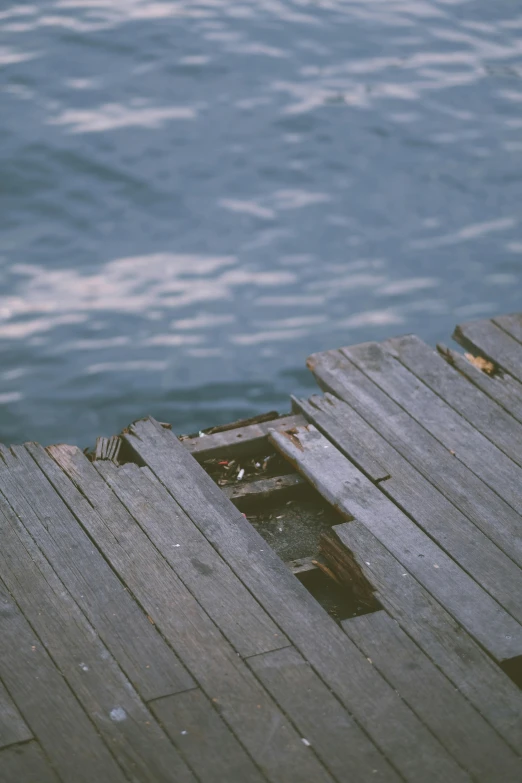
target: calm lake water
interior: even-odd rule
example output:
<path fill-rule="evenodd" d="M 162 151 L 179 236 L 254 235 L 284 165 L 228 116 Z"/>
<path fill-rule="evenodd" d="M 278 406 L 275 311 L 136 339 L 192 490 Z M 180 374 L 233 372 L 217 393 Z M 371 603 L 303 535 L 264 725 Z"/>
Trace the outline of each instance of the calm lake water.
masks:
<path fill-rule="evenodd" d="M 0 440 L 70 441 L 84 446 L 149 413 L 185 432 L 274 408 L 287 410 L 289 393 L 305 393 L 315 386 L 304 362 L 310 352 L 413 331 L 432 343 L 449 340 L 455 322 L 522 309 L 522 8 L 520 0 L 45 0 L 13 4 L 2 0 L 0 14 Z"/>

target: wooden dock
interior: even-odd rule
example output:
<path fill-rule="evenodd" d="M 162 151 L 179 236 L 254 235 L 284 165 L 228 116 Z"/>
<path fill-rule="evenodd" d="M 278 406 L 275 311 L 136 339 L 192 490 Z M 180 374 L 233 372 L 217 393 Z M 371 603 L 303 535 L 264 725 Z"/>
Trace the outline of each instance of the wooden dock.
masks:
<path fill-rule="evenodd" d="M 135 422 L 118 437 L 100 438 L 92 454 L 69 445 L 0 447 L 0 783 L 333 783 L 465 783 L 521 783 L 522 774 L 522 314 L 457 326 L 455 337 L 469 356 L 441 346 L 436 351 L 412 335 L 315 354 L 308 363 L 322 391 L 308 399 L 293 399 L 290 415 L 274 414 L 182 439 L 152 418 Z"/>

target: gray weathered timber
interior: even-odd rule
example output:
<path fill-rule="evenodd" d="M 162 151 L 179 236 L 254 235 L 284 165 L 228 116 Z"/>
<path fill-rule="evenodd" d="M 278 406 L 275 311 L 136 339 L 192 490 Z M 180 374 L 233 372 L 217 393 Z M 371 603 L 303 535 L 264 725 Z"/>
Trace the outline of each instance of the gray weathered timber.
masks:
<path fill-rule="evenodd" d="M 354 641 L 444 745 L 471 775 L 473 779 L 485 783 L 495 783 L 499 780 L 517 783 L 522 779 L 522 761 L 506 744 L 496 732 L 400 627 L 398 623 L 382 610 L 343 621 L 342 626 L 349 637 Z"/>
<path fill-rule="evenodd" d="M 495 401 L 517 421 L 522 423 L 522 385 L 508 374 L 491 376 L 476 367 L 461 354 L 439 343 L 437 349 L 443 358 L 465 378 Z"/>
<path fill-rule="evenodd" d="M 23 447 L 13 447 L 12 452 L 3 449 L 3 458 L 0 462 L 0 490 L 46 557 L 53 565 L 54 570 L 88 618 L 129 679 L 146 700 L 194 687 L 194 681 L 124 587 L 106 561 L 77 522 L 69 507 L 65 504 L 37 464 Z M 47 468 L 55 467 L 60 479 L 66 481 L 65 477 L 40 446 L 30 444 L 29 449 Z"/>
<path fill-rule="evenodd" d="M 222 487 L 222 491 L 233 503 L 240 510 L 247 509 L 262 503 L 277 501 L 281 502 L 296 497 L 309 487 L 299 474 L 291 473 L 283 476 L 245 482 L 239 485 L 227 486 Z"/>
<path fill-rule="evenodd" d="M 346 403 L 327 393 L 324 397 L 314 396 L 308 401 L 295 400 L 295 404 L 320 431 L 327 437 L 360 469 L 371 478 L 364 460 L 360 461 L 359 443 L 364 442 L 371 452 L 378 455 L 391 475 L 389 479 L 378 483 L 379 489 L 402 509 L 517 620 L 522 623 L 522 570 L 431 484 L 375 430 Z"/>
<path fill-rule="evenodd" d="M 22 718 L 16 706 L 9 695 L 1 680 L 0 681 L 0 749 L 13 744 L 25 742 L 31 739 L 33 735 Z M 1 631 L 1 620 L 0 622 L 0 633 Z"/>
<path fill-rule="evenodd" d="M 168 492 L 147 468 L 140 468 L 131 462 L 119 469 L 105 461 L 95 466 L 107 483 L 96 473 L 93 465 L 85 460 L 80 451 L 68 452 L 67 472 L 102 516 L 110 516 L 112 521 L 120 518 L 122 530 L 129 524 L 128 514 L 136 520 L 179 577 L 239 653 L 244 657 L 279 648 L 288 643 L 283 634 Z M 64 464 L 63 453 L 58 459 Z"/>
<path fill-rule="evenodd" d="M 261 783 L 266 779 L 255 765 L 204 694 L 199 688 L 153 701 L 149 705 L 164 727 L 167 733 L 191 766 L 202 783 Z"/>
<path fill-rule="evenodd" d="M 313 671 L 309 663 L 292 647 L 250 658 L 249 664 L 264 685 L 273 695 L 278 697 L 285 712 L 293 717 L 302 736 L 307 740 L 340 783 L 346 780 L 346 774 L 356 781 L 397 781 L 401 779 L 350 716 L 346 710 Z M 370 708 L 379 706 L 368 704 Z"/>
<path fill-rule="evenodd" d="M 300 651 L 363 727 L 385 755 L 407 780 L 438 780 L 453 775 L 459 780 L 461 773 L 434 739 L 425 735 L 425 728 L 381 677 L 375 672 L 355 646 L 346 644 L 346 636 L 279 559 L 262 538 L 181 445 L 173 434 L 165 431 L 151 418 L 133 424 L 124 438 L 141 461 L 149 466 Z M 381 705 L 372 721 L 367 718 L 369 702 Z M 420 745 L 424 747 L 422 757 L 418 754 Z"/>
<path fill-rule="evenodd" d="M 13 746 L 0 751 L 0 780 L 4 783 L 58 783 L 58 779 L 37 743 L 33 741 L 22 745 Z"/>
<path fill-rule="evenodd" d="M 298 735 L 271 698 L 212 621 L 139 526 L 130 516 L 115 495 L 106 513 L 99 514 L 100 502 L 96 495 L 100 485 L 95 485 L 87 498 L 74 487 L 72 479 L 84 490 L 78 465 L 83 460 L 88 467 L 93 467 L 77 448 L 61 446 L 49 450 L 63 471 L 62 476 L 70 485 L 67 489 L 62 481 L 58 490 L 66 496 L 77 517 L 96 541 L 105 557 L 180 657 L 206 694 L 219 708 L 221 715 L 268 778 L 275 783 L 302 783 L 307 774 L 316 781 L 330 781 L 331 777 L 317 760 L 307 752 Z M 274 725 L 285 726 L 285 730 L 273 735 L 268 754 L 266 750 L 266 740 Z M 183 453 L 201 470 L 195 461 L 170 432 L 160 427 L 174 439 Z M 121 505 L 120 513 L 115 512 L 115 502 Z M 202 649 L 211 651 L 210 655 L 202 655 Z M 189 491 L 194 491 L 194 486 L 188 486 Z M 107 486 L 95 472 L 96 477 Z M 46 469 L 43 458 L 41 464 Z"/>
<path fill-rule="evenodd" d="M 313 426 L 292 429 L 291 433 L 273 433 L 271 439 L 280 452 L 312 483 L 323 497 L 349 519 L 357 518 L 372 532 L 490 653 L 499 663 L 522 654 L 522 626 L 515 620 L 401 510 L 391 501 Z"/>
<path fill-rule="evenodd" d="M 333 533 L 346 549 L 346 558 L 353 560 L 353 567 L 361 572 L 374 587 L 376 597 L 382 605 L 399 623 L 403 629 L 438 667 L 468 699 L 519 755 L 522 755 L 522 694 L 517 687 L 454 619 L 377 539 L 362 523 L 354 521 L 333 527 Z M 322 548 L 323 557 L 329 562 L 327 550 Z"/>
<path fill-rule="evenodd" d="M 200 437 L 183 439 L 180 443 L 200 462 L 213 458 L 230 458 L 243 457 L 258 453 L 268 446 L 268 435 L 274 429 L 300 425 L 304 422 L 299 416 L 291 415 L 261 423 L 249 425 Z"/>
<path fill-rule="evenodd" d="M 172 744 L 137 694 L 50 566 L 2 498 L 0 498 L 0 572 L 5 583 L 22 611 L 114 756 L 129 779 L 139 783 L 195 783 L 195 779 Z"/>
<path fill-rule="evenodd" d="M 424 384 L 377 343 L 367 343 L 340 349 L 352 362 L 426 430 L 452 453 L 455 459 L 466 465 L 486 484 L 496 492 L 520 514 L 522 513 L 522 469 Z"/>
<path fill-rule="evenodd" d="M 481 530 L 518 564 L 522 566 L 522 519 L 518 513 L 462 463 L 457 460 L 449 451 L 375 384 L 338 350 L 314 355 L 308 359 L 308 363 L 322 388 L 332 392 L 345 401 L 369 423 L 429 481 L 435 486 Z"/>
<path fill-rule="evenodd" d="M 522 426 L 485 394 L 468 382 L 454 369 L 449 366 L 435 351 L 413 334 L 385 341 L 382 346 L 393 355 L 411 372 L 502 451 L 521 467 L 522 465 Z"/>
<path fill-rule="evenodd" d="M 494 323 L 519 342 L 522 343 L 522 313 L 516 313 L 502 316 L 497 316 L 491 319 Z"/>
<path fill-rule="evenodd" d="M 124 783 L 127 779 L 57 669 L 43 646 L 0 580 L 0 675 L 26 722 L 64 783 Z"/>
<path fill-rule="evenodd" d="M 510 374 L 517 380 L 522 382 L 522 345 L 504 330 L 491 321 L 484 320 L 465 323 L 457 326 L 453 334 L 454 340 L 471 353 L 478 354 L 492 361 L 497 367 Z"/>

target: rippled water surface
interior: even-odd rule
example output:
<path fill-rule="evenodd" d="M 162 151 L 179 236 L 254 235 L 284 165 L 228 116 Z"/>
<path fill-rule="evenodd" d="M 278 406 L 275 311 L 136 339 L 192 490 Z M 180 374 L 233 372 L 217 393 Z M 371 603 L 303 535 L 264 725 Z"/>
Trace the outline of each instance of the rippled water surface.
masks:
<path fill-rule="evenodd" d="M 314 385 L 303 365 L 309 352 L 414 331 L 432 343 L 448 337 L 455 322 L 522 308 L 522 4 L 517 0 L 64 0 L 14 4 L 0 3 L 0 440 L 73 441 L 83 446 L 149 412 L 182 432 L 274 408 L 287 409 L 289 393 L 304 393 Z"/>

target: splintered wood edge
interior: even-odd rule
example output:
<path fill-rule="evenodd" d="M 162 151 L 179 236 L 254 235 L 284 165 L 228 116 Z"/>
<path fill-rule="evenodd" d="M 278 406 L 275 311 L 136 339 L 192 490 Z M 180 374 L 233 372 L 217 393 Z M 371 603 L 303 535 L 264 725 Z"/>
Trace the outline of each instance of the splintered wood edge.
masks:
<path fill-rule="evenodd" d="M 330 575 L 341 585 L 347 587 L 354 595 L 361 604 L 368 608 L 373 608 L 377 605 L 376 589 L 367 578 L 357 560 L 356 555 L 339 539 L 334 529 L 329 533 L 323 533 L 319 542 L 319 552 L 321 557 L 325 562 Z"/>

